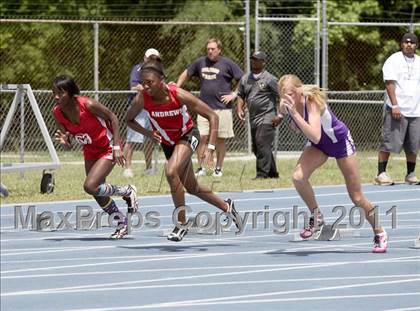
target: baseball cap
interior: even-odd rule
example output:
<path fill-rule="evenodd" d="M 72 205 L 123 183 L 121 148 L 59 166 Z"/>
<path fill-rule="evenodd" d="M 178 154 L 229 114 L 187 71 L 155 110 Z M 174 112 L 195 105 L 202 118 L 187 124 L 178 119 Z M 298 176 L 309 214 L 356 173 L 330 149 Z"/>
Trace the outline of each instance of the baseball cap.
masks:
<path fill-rule="evenodd" d="M 257 59 L 260 60 L 265 60 L 267 59 L 267 55 L 262 51 L 256 51 L 252 54 L 251 58 Z"/>
<path fill-rule="evenodd" d="M 413 33 L 405 33 L 402 38 L 401 41 L 402 42 L 410 42 L 416 44 L 418 43 L 418 39 L 416 35 Z"/>
<path fill-rule="evenodd" d="M 148 49 L 145 53 L 145 57 L 147 58 L 153 55 L 159 58 L 160 58 L 160 55 L 159 51 L 153 48 Z"/>

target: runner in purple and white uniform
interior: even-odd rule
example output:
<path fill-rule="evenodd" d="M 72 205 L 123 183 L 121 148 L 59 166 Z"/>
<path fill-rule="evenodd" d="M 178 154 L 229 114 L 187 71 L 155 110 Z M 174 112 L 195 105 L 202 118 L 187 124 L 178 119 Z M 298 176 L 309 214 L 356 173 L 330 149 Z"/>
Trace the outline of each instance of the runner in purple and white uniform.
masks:
<path fill-rule="evenodd" d="M 342 121 L 338 119 L 330 108 L 327 105 L 321 115 L 321 137 L 318 143 L 309 140 L 307 146 L 313 146 L 319 149 L 330 157 L 333 157 L 337 159 L 343 158 L 351 155 L 356 152 L 355 144 L 347 127 Z M 307 97 L 305 97 L 304 106 L 304 119 L 307 123 L 309 119 L 308 115 Z"/>
<path fill-rule="evenodd" d="M 293 121 L 292 125 L 298 128 L 306 137 L 309 141 L 302 153 L 293 174 L 293 182 L 297 191 L 312 213 L 308 226 L 303 229 L 300 234 L 302 238 L 308 238 L 324 224 L 322 215 L 318 210 L 318 206 L 313 189 L 309 181 L 310 177 L 314 171 L 325 163 L 329 157 L 335 157 L 338 165 L 344 177 L 349 195 L 353 203 L 364 210 L 366 218 L 371 225 L 374 232 L 374 240 L 373 253 L 386 253 L 388 236 L 383 228 L 375 225 L 374 216 L 368 214 L 374 207 L 370 201 L 364 195 L 361 186 L 360 175 L 353 141 L 346 125 L 336 117 L 326 103 L 326 94 L 316 85 L 303 85 L 300 79 L 294 75 L 285 75 L 279 79 L 278 87 L 281 98 L 279 112 L 288 113 Z"/>

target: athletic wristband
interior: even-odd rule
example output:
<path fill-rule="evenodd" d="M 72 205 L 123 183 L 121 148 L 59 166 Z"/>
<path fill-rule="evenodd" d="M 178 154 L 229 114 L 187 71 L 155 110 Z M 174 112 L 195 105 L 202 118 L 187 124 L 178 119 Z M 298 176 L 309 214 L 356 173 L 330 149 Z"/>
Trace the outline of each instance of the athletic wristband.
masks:
<path fill-rule="evenodd" d="M 208 144 L 207 147 L 209 150 L 213 150 L 213 152 L 216 148 L 215 145 L 211 144 Z"/>
<path fill-rule="evenodd" d="M 121 147 L 119 145 L 115 145 L 111 148 L 114 150 L 121 150 Z"/>
<path fill-rule="evenodd" d="M 394 105 L 390 108 L 392 109 L 399 108 L 399 106 L 398 105 Z"/>
<path fill-rule="evenodd" d="M 276 115 L 280 118 L 283 118 L 283 114 L 279 113 Z"/>
<path fill-rule="evenodd" d="M 237 98 L 238 94 L 237 92 L 232 92 L 231 94 L 234 98 L 235 100 Z"/>

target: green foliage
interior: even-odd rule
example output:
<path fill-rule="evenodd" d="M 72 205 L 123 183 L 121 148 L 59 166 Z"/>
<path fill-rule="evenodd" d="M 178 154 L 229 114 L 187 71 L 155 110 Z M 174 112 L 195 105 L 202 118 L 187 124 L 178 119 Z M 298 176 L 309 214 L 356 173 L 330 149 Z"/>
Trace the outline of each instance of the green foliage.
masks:
<path fill-rule="evenodd" d="M 165 57 L 174 60 L 166 65 L 166 73 L 169 79 L 175 81 L 180 73 L 195 59 L 199 56 L 205 55 L 205 44 L 208 39 L 214 37 L 222 40 L 222 54 L 229 57 L 239 64 L 243 64 L 243 29 L 239 30 L 240 26 L 213 25 L 209 26 L 204 26 L 190 25 L 187 24 L 183 25 L 166 25 L 160 28 L 160 38 L 164 41 L 175 38 L 180 45 L 165 52 Z M 230 22 L 235 21 L 241 21 L 244 16 L 235 16 L 233 8 L 242 6 L 241 1 L 232 1 L 227 5 L 222 5 L 221 1 L 200 1 L 190 0 L 185 3 L 184 9 L 175 16 L 171 21 L 187 21 L 191 22 L 198 21 Z M 190 87 L 194 84 L 190 82 Z"/>
<path fill-rule="evenodd" d="M 209 37 L 217 36 L 225 43 L 223 53 L 240 64 L 244 63 L 244 46 L 243 33 L 237 25 L 229 26 L 196 26 L 180 25 L 172 26 L 150 25 L 101 25 L 99 31 L 99 72 L 100 89 L 126 89 L 130 69 L 136 63 L 142 61 L 144 51 L 152 45 L 161 51 L 167 70 L 168 79 L 174 81 L 191 61 L 202 54 L 202 48 Z M 93 89 L 93 24 L 75 24 L 1 23 L 0 56 L 3 69 L 0 80 L 1 83 L 30 83 L 34 89 L 49 89 L 51 81 L 57 74 L 66 73 L 73 75 L 82 89 Z M 177 21 L 234 21 L 243 20 L 243 4 L 241 0 L 191 1 L 160 0 L 156 1 L 71 1 L 37 3 L 28 1 L 18 1 L 13 7 L 2 3 L 0 7 L 4 16 L 23 17 L 71 19 L 109 19 L 120 18 L 144 20 L 162 18 Z"/>
<path fill-rule="evenodd" d="M 133 64 L 141 61 L 144 51 L 151 45 L 160 50 L 164 58 L 168 79 L 174 81 L 190 62 L 204 53 L 204 44 L 209 37 L 219 37 L 223 43 L 223 53 L 245 68 L 244 27 L 237 26 L 161 25 L 142 26 L 122 25 L 100 25 L 99 44 L 100 89 L 126 89 L 129 70 Z M 2 22 L 0 26 L 1 34 L 0 39 L 1 83 L 31 83 L 35 89 L 48 89 L 53 78 L 60 73 L 68 73 L 76 76 L 82 89 L 93 89 L 93 24 L 80 25 Z M 43 1 L 16 0 L 0 2 L 0 14 L 7 18 L 72 19 L 99 20 L 103 19 L 192 21 L 244 21 L 244 0 L 238 0 L 101 0 L 93 1 L 81 0 Z M 380 70 L 383 62 L 391 53 L 399 50 L 398 42 L 402 33 L 408 31 L 407 27 L 329 26 L 329 89 L 340 90 L 383 89 Z M 314 53 L 308 52 L 314 50 L 316 26 L 314 22 L 302 20 L 298 22 L 260 23 L 260 44 L 271 57 L 268 69 L 277 76 L 290 72 L 306 77 L 313 77 L 314 65 Z M 392 22 L 409 21 L 413 13 L 414 23 L 419 21 L 420 0 L 330 0 L 327 7 L 329 21 L 387 21 Z M 298 16 L 316 16 L 316 1 L 260 0 L 260 13 L 265 15 Z M 253 27 L 254 2 L 250 0 L 251 8 L 251 31 Z M 251 41 L 255 38 L 251 32 Z M 313 82 L 308 78 L 304 82 Z M 419 34 L 418 26 L 415 31 Z"/>

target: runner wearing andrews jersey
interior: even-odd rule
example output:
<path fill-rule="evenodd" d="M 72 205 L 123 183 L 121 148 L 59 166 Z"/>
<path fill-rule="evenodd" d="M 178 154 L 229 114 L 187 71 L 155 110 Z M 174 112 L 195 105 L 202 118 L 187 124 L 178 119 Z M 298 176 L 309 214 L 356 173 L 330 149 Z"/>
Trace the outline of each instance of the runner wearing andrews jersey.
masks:
<path fill-rule="evenodd" d="M 128 126 L 144 135 L 161 144 L 167 160 L 165 168 L 165 174 L 170 187 L 175 209 L 178 213 L 178 222 L 167 237 L 171 241 L 181 241 L 187 233 L 185 211 L 178 212 L 177 208 L 185 206 L 185 197 L 184 188 L 190 193 L 228 213 L 239 229 L 240 222 L 232 200 L 228 198 L 225 202 L 207 188 L 198 183 L 193 171 L 191 158 L 199 143 L 199 134 L 193 123 L 189 110 L 193 111 L 209 120 L 211 130 L 209 138 L 209 143 L 204 154 L 204 160 L 209 167 L 213 166 L 213 155 L 217 135 L 218 117 L 206 104 L 188 92 L 172 84 L 165 84 L 163 69 L 161 63 L 150 61 L 143 65 L 141 71 L 143 90 L 139 92 L 133 104 L 127 112 L 126 119 Z M 149 131 L 136 122 L 135 116 L 144 109 L 147 113 L 154 131 Z"/>

